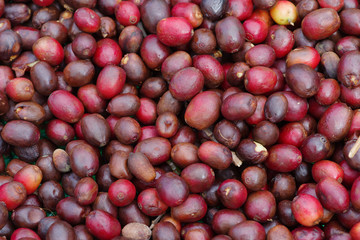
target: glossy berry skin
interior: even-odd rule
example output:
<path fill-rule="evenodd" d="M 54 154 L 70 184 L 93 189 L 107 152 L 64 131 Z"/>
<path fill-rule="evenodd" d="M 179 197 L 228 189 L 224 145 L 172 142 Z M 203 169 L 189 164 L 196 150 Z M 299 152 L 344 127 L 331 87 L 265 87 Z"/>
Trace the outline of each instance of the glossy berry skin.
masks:
<path fill-rule="evenodd" d="M 286 81 L 291 90 L 293 91 L 299 96 L 303 98 L 308 98 L 313 96 L 317 93 L 320 83 L 320 79 L 316 71 L 306 64 L 300 63 L 291 66 L 287 68 L 286 73 Z"/>
<path fill-rule="evenodd" d="M 39 6 L 44 7 L 51 5 L 54 1 L 55 0 L 33 0 L 34 3 Z"/>
<path fill-rule="evenodd" d="M 34 193 L 39 186 L 42 180 L 43 176 L 41 169 L 38 166 L 34 165 L 29 165 L 24 167 L 16 173 L 14 177 L 14 181 L 21 182 L 24 186 L 28 195 Z"/>
<path fill-rule="evenodd" d="M 30 101 L 34 95 L 35 91 L 33 83 L 32 83 L 29 79 L 25 78 L 20 77 L 22 78 L 15 78 L 8 82 L 4 90 L 6 91 L 4 91 L 10 99 L 16 102 Z"/>
<path fill-rule="evenodd" d="M 192 67 L 188 67 L 178 71 L 172 78 L 169 85 L 169 89 L 171 93 L 177 100 L 182 101 L 188 100 L 195 96 L 198 92 L 200 92 L 204 85 L 204 77 L 200 70 L 196 68 Z"/>
<path fill-rule="evenodd" d="M 306 239 L 323 239 L 324 237 L 324 233 L 321 228 L 317 227 L 319 226 L 308 227 L 300 226 L 296 228 L 291 232 L 295 240 Z"/>
<path fill-rule="evenodd" d="M 231 228 L 230 229 L 228 233 L 232 240 L 233 239 L 239 240 L 243 239 L 264 240 L 266 239 L 266 233 L 264 227 L 259 223 L 255 221 L 250 220 L 246 220 L 236 225 Z"/>
<path fill-rule="evenodd" d="M 96 182 L 90 177 L 85 177 L 80 180 L 77 184 L 74 190 L 74 194 L 76 199 L 79 204 L 84 205 L 88 205 L 94 202 L 98 194 L 98 186 Z"/>
<path fill-rule="evenodd" d="M 154 124 L 156 121 L 157 114 L 156 109 L 156 103 L 152 99 L 146 98 L 141 98 L 140 101 L 140 107 L 136 114 L 136 116 L 141 123 L 148 125 Z"/>
<path fill-rule="evenodd" d="M 171 144 L 167 139 L 160 137 L 152 137 L 154 138 L 149 138 L 142 141 L 137 144 L 135 148 L 135 152 L 140 152 L 146 155 L 152 165 L 158 165 L 167 161 L 170 157 L 171 148 Z"/>
<path fill-rule="evenodd" d="M 171 52 L 169 48 L 160 42 L 158 38 L 155 34 L 153 34 L 146 36 L 143 40 L 140 49 L 140 54 L 142 59 L 147 66 L 151 69 L 159 70 L 161 68 L 162 64 L 166 58 L 170 55 Z"/>
<path fill-rule="evenodd" d="M 350 128 L 353 117 L 353 112 L 350 107 L 343 103 L 335 103 L 328 108 L 322 116 L 318 123 L 317 129 L 319 133 L 320 133 L 327 137 L 330 142 L 336 142 L 342 140 L 347 134 Z"/>
<path fill-rule="evenodd" d="M 196 193 L 200 193 L 205 191 L 209 189 L 215 180 L 215 174 L 213 170 L 207 165 L 202 163 L 195 163 L 190 165 L 183 169 L 181 173 L 181 177 L 186 181 L 189 187 L 190 192 Z"/>
<path fill-rule="evenodd" d="M 347 189 L 340 183 L 334 179 L 332 178 L 324 178 L 317 184 L 316 188 L 316 192 L 318 197 L 324 208 L 336 213 L 341 213 L 345 211 L 349 208 L 350 198 Z"/>
<path fill-rule="evenodd" d="M 264 21 L 256 19 L 248 19 L 244 21 L 243 25 L 245 33 L 245 36 L 246 40 L 254 44 L 257 44 L 263 42 L 266 38 L 268 34 L 269 28 L 267 24 Z"/>
<path fill-rule="evenodd" d="M 162 43 L 168 46 L 173 47 L 179 46 L 187 43 L 191 40 L 193 33 L 193 28 L 191 24 L 185 18 L 179 17 L 171 17 L 160 20 L 157 25 L 156 32 L 159 39 Z"/>
<path fill-rule="evenodd" d="M 224 52 L 233 53 L 239 51 L 244 44 L 245 40 L 245 32 L 244 28 L 241 23 L 238 19 L 232 16 L 230 16 L 221 20 L 216 24 L 215 28 L 216 38 L 219 46 Z"/>
<path fill-rule="evenodd" d="M 356 239 L 360 238 L 360 223 L 355 224 L 353 227 L 352 227 L 350 231 L 350 236 L 351 234 L 352 239 Z"/>
<path fill-rule="evenodd" d="M 64 90 L 56 90 L 58 91 L 54 91 L 49 97 L 48 100 L 48 104 L 49 108 L 53 115 L 62 120 L 69 123 L 74 123 L 80 120 L 80 119 L 84 113 L 84 107 L 80 100 L 70 93 Z"/>
<path fill-rule="evenodd" d="M 140 12 L 137 6 L 133 3 L 129 1 L 121 1 L 117 6 L 115 9 L 115 16 L 117 20 L 121 25 L 125 26 L 136 25 L 140 20 Z"/>
<path fill-rule="evenodd" d="M 276 78 L 276 73 L 271 69 L 267 67 L 261 66 L 255 66 L 246 72 L 244 85 L 247 91 L 253 94 L 264 94 L 270 92 L 275 87 L 277 76 Z"/>
<path fill-rule="evenodd" d="M 197 55 L 192 58 L 193 62 L 193 66 L 201 71 L 205 78 L 205 86 L 209 88 L 215 88 L 219 87 L 224 80 L 224 70 L 223 68 L 217 59 L 210 55 Z"/>
<path fill-rule="evenodd" d="M 282 25 L 293 25 L 295 22 L 297 18 L 297 11 L 296 7 L 292 2 L 288 1 L 280 0 L 270 9 L 270 14 L 272 18 L 277 24 Z"/>
<path fill-rule="evenodd" d="M 26 227 L 22 228 L 19 228 L 14 231 L 11 236 L 11 240 L 28 239 L 40 240 L 41 239 L 37 233 L 36 235 L 36 232 L 28 228 L 24 228 Z"/>
<path fill-rule="evenodd" d="M 164 221 L 156 224 L 153 230 L 152 235 L 152 239 L 175 239 L 180 239 L 180 234 L 176 227 L 170 222 Z"/>
<path fill-rule="evenodd" d="M 312 47 L 306 46 L 304 47 L 300 47 L 296 48 L 290 52 L 289 53 L 286 57 L 286 61 L 287 67 L 289 67 L 295 64 L 302 63 L 307 65 L 314 69 L 317 67 L 321 60 L 320 55 L 316 49 Z"/>
<path fill-rule="evenodd" d="M 360 53 L 357 49 L 353 51 L 349 51 L 342 55 L 338 64 L 337 78 L 339 82 L 340 82 L 346 87 L 352 89 L 357 87 L 360 86 L 359 76 L 360 72 L 359 66 L 358 63 L 360 60 Z"/>
<path fill-rule="evenodd" d="M 298 96 L 295 93 L 291 92 L 286 91 L 282 92 L 287 99 L 288 103 L 288 109 L 284 119 L 286 121 L 299 121 L 303 119 L 306 115 L 309 107 L 307 101 L 304 99 Z"/>
<path fill-rule="evenodd" d="M 190 54 L 184 51 L 177 51 L 167 57 L 166 58 L 162 63 L 161 68 L 162 76 L 165 80 L 170 81 L 171 79 L 178 71 L 188 67 L 192 67 L 192 60 Z M 203 53 L 212 52 L 215 48 L 216 43 L 215 41 L 215 37 L 210 30 L 204 29 L 199 29 L 198 32 L 199 34 L 195 33 L 191 43 L 192 49 L 201 49 L 202 51 L 198 51 L 196 52 L 200 54 Z M 209 42 L 207 46 L 208 47 L 202 48 L 198 45 L 202 44 L 197 42 L 196 43 L 197 35 L 198 35 L 201 34 L 205 35 L 205 39 L 207 37 L 211 37 L 211 39 L 206 39 L 202 41 L 207 41 Z"/>
<path fill-rule="evenodd" d="M 251 16 L 253 9 L 253 2 L 250 0 L 244 0 L 246 1 L 240 0 L 229 0 L 228 3 L 227 12 L 226 10 L 226 15 L 231 15 L 237 18 L 241 21 L 243 21 L 247 19 Z"/>
<path fill-rule="evenodd" d="M 82 31 L 89 33 L 94 33 L 98 31 L 101 23 L 100 18 L 96 13 L 96 12 L 91 9 L 84 7 L 76 10 L 74 14 L 74 21 L 78 28 Z"/>
<path fill-rule="evenodd" d="M 340 96 L 341 92 L 339 83 L 334 79 L 325 79 L 320 82 L 319 90 L 314 97 L 319 104 L 324 105 L 330 105 L 334 103 Z"/>
<path fill-rule="evenodd" d="M 329 177 L 333 179 L 334 179 L 340 183 L 342 183 L 344 176 L 344 171 L 340 165 L 335 162 L 327 160 L 322 160 L 315 163 L 312 168 L 312 173 L 313 179 L 317 182 L 319 182 L 322 178 Z"/>
<path fill-rule="evenodd" d="M 294 146 L 286 144 L 278 144 L 276 145 L 275 145 L 269 149 L 269 156 L 267 160 L 266 159 L 265 164 L 269 169 L 280 172 L 289 172 L 294 170 L 301 164 L 302 160 L 302 155 L 299 149 Z"/>
<path fill-rule="evenodd" d="M 137 201 L 138 206 L 142 212 L 148 216 L 152 216 L 153 217 L 158 216 L 165 213 L 168 208 L 168 206 L 162 201 L 161 200 L 155 188 L 144 189 L 138 196 Z"/>
<path fill-rule="evenodd" d="M 97 42 L 97 48 L 93 57 L 93 62 L 99 67 L 104 67 L 107 65 L 119 65 L 123 56 L 122 51 L 120 47 L 117 42 L 111 39 L 106 38 L 101 40 Z"/>
<path fill-rule="evenodd" d="M 281 58 L 286 56 L 291 50 L 293 47 L 295 43 L 294 34 L 289 30 L 286 27 L 277 25 L 274 25 L 270 27 L 269 32 L 267 36 L 266 43 L 272 47 L 275 51 L 276 55 L 277 58 Z"/>
<path fill-rule="evenodd" d="M 247 198 L 247 191 L 245 186 L 239 181 L 235 179 L 229 179 L 222 182 L 217 191 L 217 193 L 220 199 L 224 206 L 230 209 L 236 209 L 242 206 L 245 202 Z"/>
<path fill-rule="evenodd" d="M 116 206 L 121 207 L 123 207 L 129 204 L 135 199 L 136 191 L 135 187 L 131 181 L 124 179 L 120 179 L 110 185 L 109 190 L 108 192 L 110 201 Z"/>
<path fill-rule="evenodd" d="M 360 173 L 354 169 L 350 167 L 346 160 L 344 160 L 339 163 L 339 164 L 343 170 L 343 179 L 342 183 L 346 186 L 352 186 L 356 178 L 360 176 Z"/>
<path fill-rule="evenodd" d="M 200 26 L 203 21 L 203 16 L 201 12 L 200 8 L 197 4 L 189 2 L 180 2 L 176 4 L 175 5 L 171 11 L 173 17 L 183 17 L 187 19 L 191 24 L 194 28 L 196 28 Z"/>
<path fill-rule="evenodd" d="M 90 233 L 96 237 L 100 239 L 109 240 L 115 237 L 120 235 L 121 230 L 121 226 L 118 220 L 110 214 L 102 210 L 93 210 L 86 218 L 86 226 Z"/>
<path fill-rule="evenodd" d="M 326 158 L 327 155 L 330 149 L 330 142 L 324 135 L 317 133 L 309 136 L 305 139 L 300 149 L 302 153 L 304 161 L 309 162 L 316 162 Z"/>
<path fill-rule="evenodd" d="M 184 180 L 180 177 L 174 173 L 170 172 L 161 176 L 157 181 L 156 188 L 158 192 L 160 199 L 167 205 L 171 207 L 175 207 L 181 205 L 187 198 L 189 194 L 189 190 L 188 186 Z"/>
<path fill-rule="evenodd" d="M 277 123 L 281 121 L 285 118 L 288 108 L 288 102 L 286 97 L 281 93 L 276 93 L 278 92 L 271 94 L 268 98 L 264 106 L 265 119 L 273 123 Z"/>
<path fill-rule="evenodd" d="M 266 44 L 259 44 L 249 49 L 245 54 L 245 60 L 248 65 L 252 67 L 258 66 L 271 67 L 274 63 L 276 59 L 276 57 L 275 50 L 270 46 Z"/>
<path fill-rule="evenodd" d="M 213 230 L 218 234 L 226 234 L 230 229 L 232 227 L 237 224 L 245 221 L 246 219 L 245 215 L 241 212 L 237 210 L 223 209 L 221 209 L 216 212 L 213 217 L 212 223 L 211 225 Z"/>
<path fill-rule="evenodd" d="M 323 216 L 324 211 L 322 206 L 318 199 L 310 195 L 306 194 L 301 194 L 299 195 L 293 199 L 291 206 L 292 211 L 297 222 L 298 222 L 304 226 L 310 227 L 318 224 L 321 220 Z"/>
<path fill-rule="evenodd" d="M 190 194 L 186 200 L 180 205 L 172 208 L 171 211 L 171 216 L 174 216 L 173 217 L 181 222 L 195 222 L 203 218 L 205 215 L 207 211 L 207 206 L 205 201 L 200 195 L 196 194 Z"/>
<path fill-rule="evenodd" d="M 285 125 L 280 129 L 280 133 L 278 141 L 279 143 L 288 144 L 292 145 L 299 148 L 307 137 L 307 133 L 305 129 L 301 123 L 297 122 L 292 122 L 294 123 L 289 123 Z"/>
<path fill-rule="evenodd" d="M 275 216 L 276 210 L 276 202 L 275 198 L 271 192 L 267 191 L 258 191 L 250 194 L 249 195 L 247 200 L 244 206 L 244 211 L 248 218 L 259 222 L 265 222 L 270 220 Z"/>
<path fill-rule="evenodd" d="M 12 181 L 4 184 L 0 187 L 1 192 L 0 193 L 0 200 L 5 203 L 7 208 L 9 211 L 13 210 L 22 204 L 26 199 L 27 193 L 26 189 L 23 184 L 19 183 L 21 182 Z"/>
<path fill-rule="evenodd" d="M 190 102 L 186 110 L 185 115 L 185 122 L 190 126 L 196 129 L 201 130 L 207 128 L 213 124 L 218 118 L 220 114 L 220 110 L 221 100 L 219 96 L 214 92 L 209 91 L 205 91 L 196 95 Z M 209 108 L 205 106 L 212 106 Z"/>
<path fill-rule="evenodd" d="M 225 169 L 229 167 L 232 161 L 232 156 L 231 152 L 228 148 L 221 144 L 213 141 L 207 141 L 200 145 L 200 146 L 198 150 L 198 156 L 201 161 L 206 164 L 213 168 L 218 169 Z"/>
<path fill-rule="evenodd" d="M 94 54 L 96 50 L 96 39 L 89 34 L 85 33 L 78 33 L 75 38 L 71 44 L 71 48 L 75 55 L 79 58 L 83 59 L 87 59 L 91 58 Z"/>
<path fill-rule="evenodd" d="M 124 86 L 126 78 L 126 74 L 124 70 L 121 68 L 117 66 L 113 65 L 106 65 L 101 71 L 98 76 L 96 83 L 96 87 L 98 91 L 102 98 L 106 99 L 110 99 L 121 93 L 122 90 Z"/>
<path fill-rule="evenodd" d="M 33 44 L 32 49 L 34 54 L 38 59 L 46 62 L 53 66 L 57 66 L 58 65 L 63 61 L 64 57 L 64 52 L 63 48 L 59 42 L 53 38 L 49 37 L 50 36 L 46 36 L 39 39 Z"/>
<path fill-rule="evenodd" d="M 305 16 L 302 22 L 301 27 L 304 34 L 308 39 L 313 40 L 319 40 L 324 39 L 330 36 L 340 28 L 340 18 L 338 14 L 334 9 L 328 8 L 322 8 L 314 11 Z"/>
<path fill-rule="evenodd" d="M 257 100 L 252 94 L 244 92 L 239 92 L 241 93 L 236 93 L 226 98 L 222 103 L 221 108 L 221 112 L 222 114 L 226 119 L 234 121 L 235 120 L 243 120 L 249 117 L 255 112 L 257 105 Z"/>
<path fill-rule="evenodd" d="M 355 209 L 359 210 L 360 208 L 360 196 L 359 192 L 360 186 L 360 177 L 359 177 L 354 180 L 351 190 L 350 195 L 351 202 Z"/>

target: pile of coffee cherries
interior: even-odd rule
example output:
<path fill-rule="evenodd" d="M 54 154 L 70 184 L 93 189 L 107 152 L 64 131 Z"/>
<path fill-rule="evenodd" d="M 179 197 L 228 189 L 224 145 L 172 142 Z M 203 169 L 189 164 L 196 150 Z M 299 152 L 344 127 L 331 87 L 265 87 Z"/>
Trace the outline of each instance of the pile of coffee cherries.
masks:
<path fill-rule="evenodd" d="M 360 87 L 360 8 L 358 0 L 68 0 L 0 0 L 0 213 L 0 239 L 19 240 L 252 240 L 360 240 Z"/>

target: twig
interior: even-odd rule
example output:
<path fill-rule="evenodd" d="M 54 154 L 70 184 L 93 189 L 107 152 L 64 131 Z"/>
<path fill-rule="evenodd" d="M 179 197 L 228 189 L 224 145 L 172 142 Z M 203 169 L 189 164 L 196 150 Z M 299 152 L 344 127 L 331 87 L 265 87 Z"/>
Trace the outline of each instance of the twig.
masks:
<path fill-rule="evenodd" d="M 243 161 L 237 156 L 235 152 L 232 151 L 231 154 L 232 152 L 232 160 L 235 166 L 240 167 L 242 165 Z"/>
<path fill-rule="evenodd" d="M 152 221 L 150 228 L 151 231 L 154 227 L 160 220 L 165 214 L 165 213 L 161 215 L 160 215 Z"/>
<path fill-rule="evenodd" d="M 27 66 L 31 68 L 36 65 L 39 61 L 38 60 L 27 64 Z"/>
<path fill-rule="evenodd" d="M 203 129 L 203 131 L 209 139 L 215 142 L 217 142 L 217 141 L 214 136 L 212 131 L 210 130 L 212 129 L 207 128 L 205 129 Z"/>
<path fill-rule="evenodd" d="M 353 158 L 356 154 L 360 148 L 360 136 L 356 141 L 354 145 L 351 149 L 348 156 L 350 157 L 348 158 Z"/>
<path fill-rule="evenodd" d="M 166 162 L 170 167 L 172 171 L 178 175 L 180 175 L 180 171 L 174 163 L 170 160 L 166 161 Z"/>

